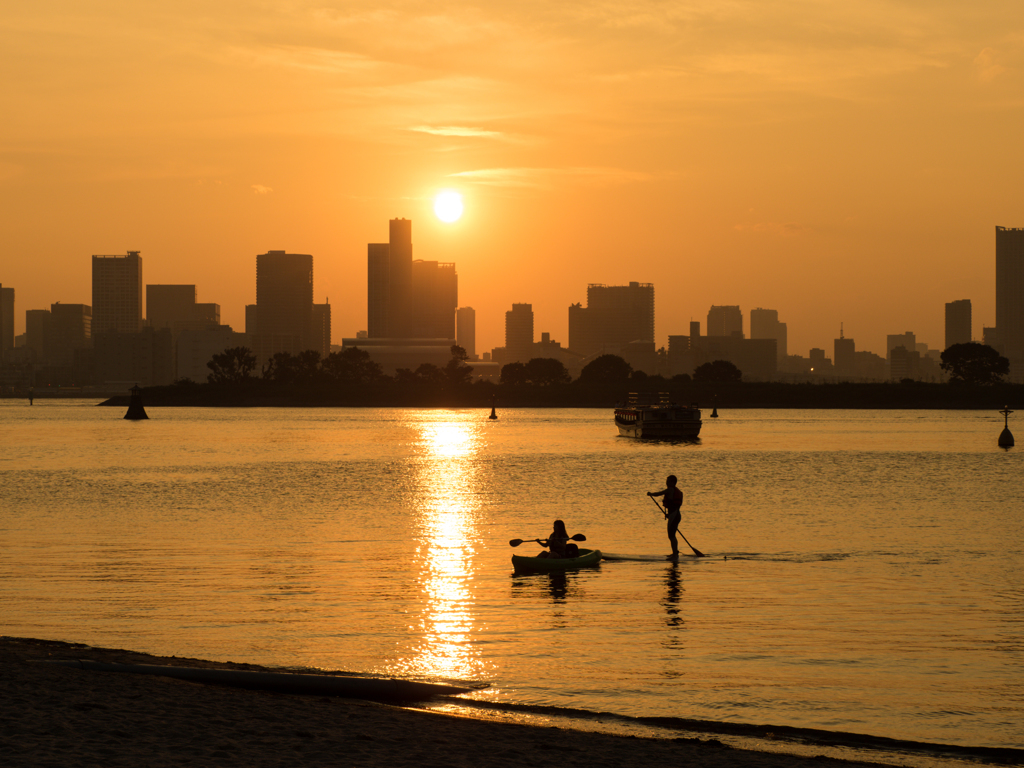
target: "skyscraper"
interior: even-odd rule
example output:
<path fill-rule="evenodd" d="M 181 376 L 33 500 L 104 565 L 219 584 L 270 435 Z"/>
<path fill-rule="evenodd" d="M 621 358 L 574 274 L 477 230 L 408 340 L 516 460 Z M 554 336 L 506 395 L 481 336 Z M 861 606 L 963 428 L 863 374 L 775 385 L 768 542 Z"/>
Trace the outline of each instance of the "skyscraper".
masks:
<path fill-rule="evenodd" d="M 1017 381 L 1024 359 L 1024 228 L 1006 228 L 996 226 L 996 330 L 999 341 L 1003 348 L 1001 352 L 1011 361 L 1011 376 Z"/>
<path fill-rule="evenodd" d="M 946 303 L 945 308 L 945 350 L 954 344 L 969 343 L 972 339 L 972 308 L 970 300 L 965 299 Z"/>
<path fill-rule="evenodd" d="M 389 222 L 389 242 L 385 244 L 368 244 L 368 334 L 370 338 L 408 338 L 414 335 L 412 321 L 412 257 L 411 220 L 394 219 Z"/>
<path fill-rule="evenodd" d="M 856 375 L 856 351 L 854 339 L 844 337 L 842 328 L 841 326 L 840 337 L 834 340 L 834 371 L 836 376 L 840 378 L 846 378 Z"/>
<path fill-rule="evenodd" d="M 142 260 L 139 251 L 129 251 L 126 256 L 107 256 L 93 255 L 92 260 L 92 335 L 108 331 L 116 331 L 124 333 L 138 333 L 142 328 Z"/>
<path fill-rule="evenodd" d="M 290 254 L 283 251 L 271 251 L 257 256 L 257 301 L 258 331 L 256 344 L 258 360 L 265 361 L 278 352 L 296 354 L 311 348 L 311 335 L 313 315 L 313 256 L 304 254 Z"/>
<path fill-rule="evenodd" d="M 716 306 L 712 305 L 707 316 L 707 337 L 727 337 L 736 334 L 743 336 L 743 328 L 742 313 L 739 306 L 734 305 Z"/>
<path fill-rule="evenodd" d="M 587 307 L 575 303 L 569 307 L 569 347 L 573 352 L 586 356 L 599 353 L 606 347 L 619 347 L 636 341 L 654 343 L 655 335 L 655 302 L 654 285 L 631 282 L 627 285 L 611 286 L 599 284 L 589 284 L 587 290 Z"/>
<path fill-rule="evenodd" d="M 788 341 L 787 324 L 779 321 L 777 310 L 756 308 L 750 311 L 750 339 L 774 339 L 776 343 L 777 358 L 780 362 L 787 357 L 788 353 L 787 347 Z"/>
<path fill-rule="evenodd" d="M 0 284 L 0 362 L 4 362 L 14 347 L 15 288 L 5 288 Z"/>
<path fill-rule="evenodd" d="M 456 316 L 456 334 L 457 344 L 465 350 L 469 359 L 473 361 L 476 357 L 475 336 L 475 310 L 471 307 L 463 307 L 457 309 Z"/>
<path fill-rule="evenodd" d="M 505 332 L 505 363 L 521 362 L 526 364 L 533 356 L 534 320 L 532 304 L 513 304 L 511 311 L 506 311 Z"/>
<path fill-rule="evenodd" d="M 454 263 L 440 263 L 436 261 L 413 260 L 412 265 L 412 325 L 415 335 L 422 338 L 455 339 L 455 315 L 458 303 L 457 275 Z"/>

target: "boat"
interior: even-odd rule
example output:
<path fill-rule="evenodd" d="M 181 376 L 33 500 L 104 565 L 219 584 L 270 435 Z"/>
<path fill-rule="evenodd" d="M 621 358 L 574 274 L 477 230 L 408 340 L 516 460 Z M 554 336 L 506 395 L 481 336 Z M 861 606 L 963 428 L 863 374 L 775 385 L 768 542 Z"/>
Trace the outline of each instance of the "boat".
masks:
<path fill-rule="evenodd" d="M 603 557 L 600 550 L 580 549 L 578 556 L 571 558 L 557 558 L 519 555 L 512 555 L 512 562 L 516 572 L 553 572 L 571 570 L 598 565 Z"/>
<path fill-rule="evenodd" d="M 630 393 L 627 398 L 625 404 L 615 409 L 614 416 L 620 435 L 640 439 L 681 440 L 692 440 L 698 438 L 702 424 L 700 409 L 695 404 L 684 406 L 672 402 L 667 392 L 654 395 Z"/>

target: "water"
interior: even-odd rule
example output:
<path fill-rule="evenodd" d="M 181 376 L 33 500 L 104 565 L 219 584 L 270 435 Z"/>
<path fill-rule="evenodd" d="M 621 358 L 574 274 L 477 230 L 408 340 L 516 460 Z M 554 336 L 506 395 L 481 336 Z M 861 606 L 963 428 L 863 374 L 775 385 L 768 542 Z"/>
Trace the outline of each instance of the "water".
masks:
<path fill-rule="evenodd" d="M 493 705 L 568 710 L 620 715 L 822 729 L 941 744 L 1024 749 L 1024 539 L 1023 454 L 996 447 L 1003 417 L 991 412 L 735 411 L 705 422 L 700 444 L 647 444 L 616 437 L 609 410 L 506 410 L 491 422 L 486 411 L 391 409 L 149 409 L 150 421 L 124 422 L 122 410 L 82 401 L 0 401 L 0 597 L 3 634 L 70 641 L 170 655 L 436 679 L 484 680 L 492 686 L 470 698 Z M 509 539 L 545 537 L 556 516 L 607 553 L 668 554 L 663 518 L 645 491 L 661 489 L 668 473 L 678 474 L 685 497 L 682 533 L 708 557 L 669 562 L 616 561 L 568 575 L 513 576 L 509 555 L 539 551 L 533 543 L 510 549 Z"/>

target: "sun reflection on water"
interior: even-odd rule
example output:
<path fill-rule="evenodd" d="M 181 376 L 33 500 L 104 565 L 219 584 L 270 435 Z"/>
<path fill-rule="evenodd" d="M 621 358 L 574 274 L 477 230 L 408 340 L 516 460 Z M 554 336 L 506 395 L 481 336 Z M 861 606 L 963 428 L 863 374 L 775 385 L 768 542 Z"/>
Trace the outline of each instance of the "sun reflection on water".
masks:
<path fill-rule="evenodd" d="M 409 662 L 409 673 L 436 677 L 469 679 L 479 676 L 484 670 L 480 652 L 473 642 L 473 634 L 477 629 L 473 610 L 472 584 L 475 570 L 474 550 L 479 542 L 477 497 L 478 473 L 474 460 L 479 449 L 480 429 L 460 414 L 444 414 L 433 414 L 440 419 L 415 425 L 422 454 L 417 466 L 417 496 L 415 512 L 420 533 L 421 587 L 425 597 L 419 630 L 422 639 Z"/>

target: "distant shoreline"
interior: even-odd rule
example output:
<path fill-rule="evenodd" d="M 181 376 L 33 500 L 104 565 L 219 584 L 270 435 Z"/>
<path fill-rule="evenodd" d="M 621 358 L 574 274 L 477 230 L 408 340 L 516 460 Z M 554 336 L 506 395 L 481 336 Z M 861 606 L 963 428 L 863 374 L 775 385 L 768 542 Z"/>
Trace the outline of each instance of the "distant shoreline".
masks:
<path fill-rule="evenodd" d="M 756 382 L 724 384 L 670 384 L 633 382 L 600 387 L 571 384 L 554 387 L 512 387 L 489 384 L 473 385 L 458 391 L 403 390 L 393 387 L 370 390 L 291 389 L 267 386 L 230 387 L 204 385 L 153 387 L 142 390 L 143 405 L 161 407 L 415 407 L 438 408 L 510 408 L 614 408 L 631 391 L 665 391 L 673 402 L 699 405 L 707 419 L 713 409 L 825 409 L 976 410 L 996 412 L 1007 406 L 1024 408 L 1024 385 L 965 386 L 931 383 L 887 383 L 789 384 Z M 130 396 L 126 394 L 105 399 L 100 405 L 126 407 Z"/>

